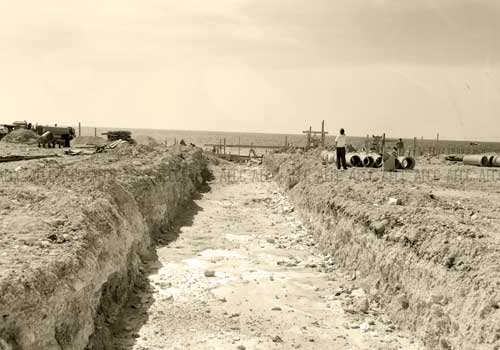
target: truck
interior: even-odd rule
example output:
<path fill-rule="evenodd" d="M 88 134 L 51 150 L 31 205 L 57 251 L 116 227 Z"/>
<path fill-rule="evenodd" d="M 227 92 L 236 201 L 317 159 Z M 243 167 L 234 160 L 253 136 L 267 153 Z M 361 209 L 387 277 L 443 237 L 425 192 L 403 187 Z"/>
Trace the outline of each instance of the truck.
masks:
<path fill-rule="evenodd" d="M 43 145 L 47 144 L 49 146 L 55 147 L 56 144 L 60 147 L 70 147 L 71 140 L 75 138 L 76 133 L 74 128 L 70 127 L 46 126 L 41 125 L 37 125 L 35 128 L 36 133 L 41 136 L 44 135 L 46 136 L 41 140 L 48 140 Z M 51 133 L 52 137 L 49 137 Z M 43 144 L 39 144 L 40 147 Z"/>

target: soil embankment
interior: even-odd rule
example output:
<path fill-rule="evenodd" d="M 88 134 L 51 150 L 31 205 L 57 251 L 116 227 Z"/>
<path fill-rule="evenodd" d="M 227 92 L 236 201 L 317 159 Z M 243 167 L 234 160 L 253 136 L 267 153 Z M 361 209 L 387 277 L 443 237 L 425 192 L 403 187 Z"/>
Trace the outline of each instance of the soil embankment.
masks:
<path fill-rule="evenodd" d="M 54 349 L 105 349 L 110 340 L 108 327 L 114 323 L 142 271 L 142 260 L 152 253 L 152 237 L 168 227 L 173 219 L 205 180 L 208 174 L 206 162 L 200 150 L 188 148 L 176 150 L 138 146 L 126 148 L 103 154 L 73 158 L 51 159 L 5 164 L 2 168 L 2 186 L 0 190 L 0 349 L 27 350 Z"/>
<path fill-rule="evenodd" d="M 309 228 L 313 229 L 324 252 L 332 255 L 338 265 L 352 270 L 353 276 L 369 295 L 371 302 L 380 302 L 394 321 L 401 326 L 416 333 L 430 349 L 450 349 L 473 350 L 500 349 L 500 292 L 498 288 L 500 273 L 498 266 L 500 255 L 498 228 L 500 223 L 498 188 L 478 178 L 473 181 L 456 178 L 454 182 L 439 176 L 447 172 L 435 170 L 442 165 L 423 166 L 432 170 L 424 176 L 422 172 L 396 180 L 395 176 L 381 178 L 371 169 L 353 169 L 339 174 L 332 165 L 323 165 L 315 152 L 304 155 L 275 155 L 267 158 L 266 164 L 276 175 L 276 179 L 286 187 L 288 195 Z"/>
<path fill-rule="evenodd" d="M 295 216 L 293 208 L 274 182 L 266 180 L 259 166 L 226 165 L 213 168 L 217 180 L 210 183 L 211 190 L 196 197 L 189 208 L 178 217 L 168 234 L 162 236 L 156 249 L 157 257 L 145 263 L 145 288 L 137 288 L 113 328 L 115 350 L 185 350 L 252 350 L 275 349 L 328 350 L 422 350 L 423 346 L 411 335 L 396 328 L 375 303 L 368 305 L 365 293 L 353 284 L 351 278 L 317 250 L 314 238 Z"/>

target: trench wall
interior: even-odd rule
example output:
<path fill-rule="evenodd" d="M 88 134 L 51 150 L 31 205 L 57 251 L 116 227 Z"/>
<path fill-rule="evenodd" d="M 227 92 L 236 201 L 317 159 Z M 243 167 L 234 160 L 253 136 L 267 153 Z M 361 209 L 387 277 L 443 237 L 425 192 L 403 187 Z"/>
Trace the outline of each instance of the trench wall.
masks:
<path fill-rule="evenodd" d="M 38 193 L 40 188 L 54 196 L 43 196 L 41 201 L 53 206 L 46 215 L 66 215 L 64 220 L 40 233 L 42 237 L 55 237 L 54 242 L 42 243 L 40 247 L 45 253 L 35 259 L 23 256 L 26 261 L 23 269 L 14 270 L 0 279 L 0 350 L 58 350 L 111 349 L 109 327 L 114 323 L 141 273 L 143 259 L 150 257 L 153 250 L 152 238 L 167 229 L 178 212 L 204 182 L 208 175 L 207 164 L 200 150 L 189 149 L 156 151 L 148 149 L 140 151 L 127 150 L 112 156 L 103 155 L 99 158 L 42 165 L 44 169 L 52 168 L 63 175 L 45 180 L 38 177 L 35 185 L 26 179 L 25 186 Z M 63 174 L 76 170 L 78 181 Z M 11 230 L 18 229 L 13 222 Z M 68 192 L 61 192 L 63 187 Z"/>
<path fill-rule="evenodd" d="M 469 221 L 470 212 L 454 199 L 438 198 L 432 195 L 427 185 L 401 184 L 386 184 L 382 182 L 361 181 L 348 175 L 331 178 L 325 182 L 324 173 L 335 171 L 334 166 L 326 166 L 319 161 L 318 153 L 303 155 L 272 155 L 266 158 L 265 166 L 274 173 L 276 179 L 284 188 L 307 226 L 315 232 L 321 249 L 335 258 L 336 264 L 352 273 L 358 283 L 367 291 L 372 303 L 381 304 L 396 324 L 417 334 L 429 349 L 458 349 L 462 350 L 499 349 L 500 342 L 499 283 L 499 248 L 495 238 L 488 235 L 496 233 L 495 226 L 488 222 Z M 402 205 L 388 205 L 387 200 L 391 197 L 402 198 Z"/>

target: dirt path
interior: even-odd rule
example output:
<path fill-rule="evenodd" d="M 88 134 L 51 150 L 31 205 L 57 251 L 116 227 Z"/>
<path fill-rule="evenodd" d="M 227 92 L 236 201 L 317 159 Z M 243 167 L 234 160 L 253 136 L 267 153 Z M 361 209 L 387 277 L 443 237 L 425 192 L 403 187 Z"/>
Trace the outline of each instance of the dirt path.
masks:
<path fill-rule="evenodd" d="M 142 288 L 138 288 L 115 330 L 116 348 L 121 350 L 168 349 L 398 349 L 422 349 L 419 343 L 396 329 L 377 306 L 375 301 L 366 297 L 361 289 L 357 289 L 350 274 L 335 268 L 334 262 L 318 253 L 311 236 L 294 216 L 284 197 L 278 192 L 275 183 L 259 182 L 232 184 L 217 182 L 181 216 L 176 227 L 157 249 L 158 259 L 147 264 L 146 279 Z"/>

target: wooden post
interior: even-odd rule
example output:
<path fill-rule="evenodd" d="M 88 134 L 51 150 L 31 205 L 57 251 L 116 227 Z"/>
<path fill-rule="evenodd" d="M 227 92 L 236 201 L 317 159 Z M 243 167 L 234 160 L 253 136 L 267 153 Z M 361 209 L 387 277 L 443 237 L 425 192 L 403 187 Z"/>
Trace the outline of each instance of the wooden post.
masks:
<path fill-rule="evenodd" d="M 224 154 L 226 154 L 226 138 L 224 138 Z"/>
<path fill-rule="evenodd" d="M 288 147 L 288 143 L 287 136 L 285 136 L 285 148 Z"/>
<path fill-rule="evenodd" d="M 219 154 L 223 153 L 222 152 L 222 141 L 220 137 L 219 142 Z"/>
<path fill-rule="evenodd" d="M 383 133 L 382 140 L 382 152 L 384 158 L 385 155 L 385 151 L 386 137 L 385 133 Z"/>
<path fill-rule="evenodd" d="M 239 137 L 238 140 L 238 155 L 241 155 L 241 137 Z"/>
<path fill-rule="evenodd" d="M 94 131 L 96 132 L 94 132 L 94 136 L 97 136 L 97 129 L 96 127 Z"/>
<path fill-rule="evenodd" d="M 310 126 L 307 139 L 307 143 L 306 150 L 309 149 L 311 140 L 312 130 L 312 126 Z"/>
<path fill-rule="evenodd" d="M 413 153 L 414 158 L 416 155 L 417 142 L 417 138 L 415 137 L 414 136 L 414 140 Z"/>
<path fill-rule="evenodd" d="M 321 136 L 321 140 L 322 146 L 324 149 L 325 145 L 325 122 L 323 119 L 322 123 Z"/>
<path fill-rule="evenodd" d="M 433 155 L 437 155 L 438 151 L 439 137 L 439 133 L 437 133 L 436 139 L 436 143 L 435 147 L 436 151 L 436 154 Z"/>
<path fill-rule="evenodd" d="M 81 124 L 79 121 L 78 126 L 79 132 L 79 136 L 82 136 L 81 131 Z"/>

